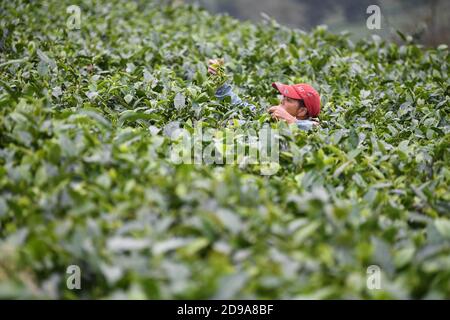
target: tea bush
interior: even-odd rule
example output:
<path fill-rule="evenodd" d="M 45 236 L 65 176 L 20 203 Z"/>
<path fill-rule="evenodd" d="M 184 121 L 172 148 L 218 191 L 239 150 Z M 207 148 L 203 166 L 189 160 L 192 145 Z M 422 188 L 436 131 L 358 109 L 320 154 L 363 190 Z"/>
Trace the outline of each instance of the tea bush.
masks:
<path fill-rule="evenodd" d="M 345 33 L 337 35 L 320 26 L 309 32 L 284 27 L 267 17 L 259 24 L 239 21 L 225 15 L 214 15 L 194 6 L 141 1 L 78 1 L 81 15 L 80 29 L 70 29 L 74 13 L 66 11 L 71 1 L 30 2 L 18 1 L 1 2 L 0 90 L 0 296 L 8 298 L 145 298 L 149 299 L 236 298 L 357 298 L 450 298 L 450 162 L 448 46 L 424 49 L 405 34 L 401 45 L 384 41 L 376 36 L 353 43 Z M 178 126 L 192 132 L 197 124 L 217 130 L 216 147 L 222 149 L 221 133 L 240 127 L 258 129 L 267 124 L 279 131 L 283 146 L 278 171 L 273 175 L 261 175 L 260 165 L 176 164 L 170 160 L 171 135 Z M 281 123 L 270 122 L 265 110 L 277 101 L 272 81 L 287 83 L 310 82 L 322 96 L 321 126 L 309 132 Z M 241 97 L 257 106 L 256 112 L 214 98 L 215 84 L 207 75 L 207 60 L 223 56 L 227 75 Z M 66 267 L 77 264 L 81 271 L 81 290 L 68 290 Z M 381 271 L 381 290 L 367 288 L 367 267 L 377 264 Z M 243 125 L 229 120 L 248 120 Z"/>

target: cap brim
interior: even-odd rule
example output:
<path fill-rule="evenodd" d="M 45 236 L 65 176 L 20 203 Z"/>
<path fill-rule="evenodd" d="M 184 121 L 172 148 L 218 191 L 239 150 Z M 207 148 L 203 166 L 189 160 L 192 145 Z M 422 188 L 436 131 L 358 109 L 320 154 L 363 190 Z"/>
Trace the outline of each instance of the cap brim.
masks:
<path fill-rule="evenodd" d="M 295 90 L 295 89 L 291 86 L 276 82 L 275 82 L 273 83 L 272 84 L 272 88 L 273 87 L 279 91 L 281 95 L 288 97 L 292 99 L 296 99 L 298 100 L 302 99 Z"/>

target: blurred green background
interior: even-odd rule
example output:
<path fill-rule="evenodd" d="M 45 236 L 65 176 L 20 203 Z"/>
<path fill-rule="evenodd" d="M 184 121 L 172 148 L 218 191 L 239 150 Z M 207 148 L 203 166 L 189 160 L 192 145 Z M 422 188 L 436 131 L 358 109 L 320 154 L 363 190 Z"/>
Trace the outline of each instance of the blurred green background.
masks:
<path fill-rule="evenodd" d="M 450 44 L 450 1 L 439 0 L 320 0 L 238 0 L 185 0 L 180 2 L 195 3 L 214 13 L 227 13 L 239 19 L 257 21 L 262 19 L 261 11 L 277 20 L 280 23 L 292 27 L 307 30 L 317 25 L 324 24 L 328 25 L 330 31 L 338 33 L 345 30 L 350 31 L 353 39 L 357 39 L 375 34 L 389 40 L 396 41 L 400 40 L 396 30 L 413 36 L 416 42 L 429 46 L 435 46 L 442 43 Z M 366 21 L 370 14 L 365 13 L 368 5 L 379 5 L 382 14 L 380 30 L 369 30 L 366 26 Z"/>

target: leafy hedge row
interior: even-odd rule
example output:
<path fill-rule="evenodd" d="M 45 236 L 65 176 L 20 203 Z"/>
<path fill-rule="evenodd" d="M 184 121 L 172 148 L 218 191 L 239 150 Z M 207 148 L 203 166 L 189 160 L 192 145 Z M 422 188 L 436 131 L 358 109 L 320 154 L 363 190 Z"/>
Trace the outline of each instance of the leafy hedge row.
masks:
<path fill-rule="evenodd" d="M 448 48 L 444 44 L 435 49 L 423 49 L 405 35 L 403 45 L 386 42 L 377 37 L 353 43 L 346 34 L 334 35 L 321 26 L 309 33 L 285 28 L 269 18 L 256 25 L 188 6 L 165 5 L 155 1 L 81 1 L 81 30 L 69 30 L 67 25 L 69 1 L 49 1 L 49 5 L 19 1 L 1 2 L 0 89 L 0 297 L 85 298 L 450 298 L 450 162 Z M 269 120 L 264 110 L 277 101 L 271 82 L 310 82 L 322 94 L 321 128 L 308 133 L 278 122 L 270 125 L 280 130 L 284 146 L 277 175 L 261 176 L 257 165 L 174 165 L 167 157 L 171 142 L 168 136 L 178 126 L 191 130 L 198 123 L 225 132 L 230 119 L 248 119 L 247 126 L 258 129 Z M 214 98 L 214 85 L 207 77 L 206 60 L 224 56 L 229 75 L 240 95 L 257 106 L 256 115 L 245 109 L 232 108 L 227 101 L 221 103 Z M 66 289 L 66 267 L 76 264 L 82 270 L 82 290 Z M 382 290 L 368 290 L 366 267 L 376 264 L 382 269 Z"/>

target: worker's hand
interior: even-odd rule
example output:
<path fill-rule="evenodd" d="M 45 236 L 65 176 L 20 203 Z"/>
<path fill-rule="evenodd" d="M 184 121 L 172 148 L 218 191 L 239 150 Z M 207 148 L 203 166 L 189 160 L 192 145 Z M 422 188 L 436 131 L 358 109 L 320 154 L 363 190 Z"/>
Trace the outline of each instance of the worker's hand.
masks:
<path fill-rule="evenodd" d="M 272 107 L 268 109 L 268 111 L 274 119 L 279 120 L 283 120 L 287 122 L 289 124 L 295 123 L 297 119 L 286 111 L 284 108 L 279 105 L 277 106 L 272 106 Z"/>
<path fill-rule="evenodd" d="M 222 58 L 218 59 L 210 59 L 208 62 L 208 68 L 209 78 L 216 88 L 222 86 L 227 81 L 228 77 L 225 71 L 224 60 L 225 59 Z"/>
<path fill-rule="evenodd" d="M 220 65 L 222 63 L 223 65 L 223 61 L 220 60 L 222 59 L 211 59 L 209 60 L 208 61 L 208 72 L 213 75 L 215 75 L 217 74 L 217 70 L 215 66 L 216 65 Z"/>

